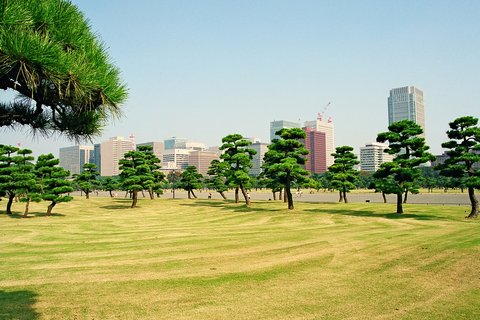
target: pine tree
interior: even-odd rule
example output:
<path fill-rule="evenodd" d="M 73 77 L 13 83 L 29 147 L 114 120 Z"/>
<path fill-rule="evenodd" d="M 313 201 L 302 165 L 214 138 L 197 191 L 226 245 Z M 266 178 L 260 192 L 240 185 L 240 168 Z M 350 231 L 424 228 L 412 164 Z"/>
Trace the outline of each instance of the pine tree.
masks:
<path fill-rule="evenodd" d="M 296 183 L 300 184 L 308 181 L 309 172 L 302 167 L 306 161 L 304 156 L 308 154 L 308 150 L 306 150 L 300 140 L 305 138 L 305 132 L 297 127 L 290 129 L 282 129 L 276 132 L 280 139 L 274 139 L 268 147 L 269 151 L 267 151 L 264 157 L 264 172 L 266 177 L 278 183 L 283 185 L 288 205 L 288 209 L 294 209 L 293 197 L 291 191 L 292 184 Z"/>
<path fill-rule="evenodd" d="M 250 205 L 250 198 L 247 193 L 247 189 L 250 185 L 251 179 L 248 173 L 250 168 L 252 167 L 252 158 L 256 153 L 256 151 L 247 147 L 252 143 L 239 134 L 231 134 L 226 136 L 222 140 L 223 145 L 219 148 L 225 152 L 219 157 L 224 160 L 228 165 L 228 169 L 226 172 L 226 181 L 227 185 L 230 185 L 235 188 L 235 203 L 239 203 L 239 197 L 238 192 L 241 191 L 244 197 L 246 205 Z"/>
<path fill-rule="evenodd" d="M 449 123 L 450 128 L 447 132 L 447 136 L 451 140 L 442 144 L 442 148 L 451 149 L 445 153 L 449 156 L 443 165 L 438 166 L 441 174 L 447 177 L 451 177 L 458 181 L 462 181 L 468 189 L 468 193 L 471 206 L 471 210 L 467 218 L 474 218 L 478 217 L 478 201 L 475 194 L 475 189 L 480 189 L 480 171 L 479 167 L 480 159 L 480 127 L 478 127 L 478 118 L 470 116 L 464 116 L 456 119 Z"/>
<path fill-rule="evenodd" d="M 71 201 L 73 197 L 67 195 L 74 190 L 71 186 L 71 182 L 66 179 L 70 176 L 70 172 L 58 166 L 59 162 L 51 153 L 46 155 L 40 155 L 35 166 L 35 170 L 40 186 L 42 200 L 51 201 L 48 207 L 47 212 L 47 216 L 50 216 L 55 205 L 59 203 Z"/>
<path fill-rule="evenodd" d="M 342 200 L 346 203 L 348 202 L 346 193 L 351 190 L 356 188 L 355 182 L 359 175 L 359 171 L 354 169 L 355 165 L 359 164 L 356 155 L 352 152 L 353 148 L 349 146 L 336 147 L 336 152 L 331 155 L 334 157 L 334 164 L 327 169 L 331 174 L 331 182 L 334 188 L 338 190 L 340 194 L 340 198 L 339 202 L 342 202 Z"/>
<path fill-rule="evenodd" d="M 420 176 L 418 166 L 429 161 L 432 161 L 436 158 L 426 150 L 430 149 L 425 143 L 425 139 L 418 136 L 423 133 L 423 129 L 419 125 L 412 121 L 408 120 L 404 120 L 393 123 L 388 127 L 389 131 L 378 134 L 377 138 L 377 142 L 389 142 L 389 148 L 384 151 L 395 156 L 392 162 L 383 163 L 380 168 L 375 174 L 376 178 L 384 179 L 391 176 L 395 182 L 395 186 L 389 186 L 390 190 L 397 195 L 397 214 L 403 213 L 403 202 L 402 195 L 413 188 Z"/>

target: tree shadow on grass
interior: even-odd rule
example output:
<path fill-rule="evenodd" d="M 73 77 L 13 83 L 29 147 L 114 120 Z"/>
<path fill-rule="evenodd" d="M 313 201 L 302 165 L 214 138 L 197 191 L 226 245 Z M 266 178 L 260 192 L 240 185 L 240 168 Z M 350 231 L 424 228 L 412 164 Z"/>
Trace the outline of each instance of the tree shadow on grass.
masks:
<path fill-rule="evenodd" d="M 221 209 L 227 211 L 248 213 L 261 212 L 279 212 L 284 210 L 275 208 L 268 208 L 255 206 L 254 204 L 250 207 L 243 203 L 236 203 L 232 200 L 223 200 L 218 201 L 214 200 L 197 200 L 189 203 L 181 203 L 180 206 L 197 207 L 213 207 Z"/>
<path fill-rule="evenodd" d="M 37 300 L 37 296 L 38 296 L 35 292 L 26 290 L 16 291 L 8 291 L 0 290 L 0 319 L 9 319 L 30 320 L 39 318 L 39 314 L 35 311 L 34 306 Z"/>
<path fill-rule="evenodd" d="M 6 215 L 9 217 L 13 219 L 22 219 L 40 217 L 65 217 L 65 215 L 60 213 L 52 213 L 49 215 L 46 214 L 46 212 L 29 212 L 27 216 L 23 216 L 23 213 L 18 213 L 14 212 L 10 215 Z"/>
<path fill-rule="evenodd" d="M 123 199 L 118 199 L 112 200 L 115 204 L 108 205 L 102 206 L 99 208 L 106 209 L 114 209 L 112 210 L 121 209 L 131 209 L 132 199 L 125 198 Z"/>
<path fill-rule="evenodd" d="M 393 213 L 381 213 L 370 211 L 362 210 L 360 211 L 344 209 L 322 209 L 306 209 L 305 212 L 330 214 L 343 215 L 362 217 L 372 217 L 392 219 L 405 219 L 428 220 L 448 220 L 448 219 L 434 215 L 430 215 L 414 213 L 405 213 L 401 214 Z"/>

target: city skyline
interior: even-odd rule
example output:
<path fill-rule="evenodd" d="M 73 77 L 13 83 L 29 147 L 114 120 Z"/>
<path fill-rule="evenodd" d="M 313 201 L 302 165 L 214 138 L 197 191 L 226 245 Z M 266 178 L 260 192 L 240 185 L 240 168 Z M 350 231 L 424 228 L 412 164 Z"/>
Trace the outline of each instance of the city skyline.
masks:
<path fill-rule="evenodd" d="M 441 143 L 447 140 L 448 122 L 462 115 L 479 116 L 477 102 L 480 98 L 476 85 L 480 67 L 476 57 L 480 52 L 480 44 L 475 40 L 480 28 L 475 13 L 480 11 L 480 3 L 473 1 L 449 1 L 396 3 L 373 1 L 358 3 L 347 1 L 270 1 L 254 2 L 208 1 L 200 3 L 192 1 L 159 2 L 138 1 L 134 3 L 122 0 L 112 3 L 88 1 L 73 1 L 91 22 L 92 28 L 104 42 L 112 59 L 122 72 L 122 77 L 130 89 L 130 97 L 124 108 L 124 117 L 110 123 L 94 142 L 102 141 L 114 136 L 134 133 L 138 141 L 153 141 L 173 136 L 182 136 L 211 145 L 220 145 L 222 137 L 232 133 L 258 137 L 266 143 L 269 139 L 269 123 L 274 120 L 309 121 L 331 101 L 325 115 L 333 117 L 335 124 L 335 146 L 350 145 L 358 152 L 360 147 L 375 140 L 377 133 L 386 131 L 388 125 L 387 100 L 390 88 L 415 85 L 423 90 L 425 98 L 426 137 L 433 153 L 442 154 Z M 32 149 L 36 155 L 51 152 L 58 155 L 58 148 L 74 144 L 57 135 L 52 139 L 33 139 L 27 132 L 2 128 L 0 143 L 16 145 L 19 141 L 22 147 Z"/>

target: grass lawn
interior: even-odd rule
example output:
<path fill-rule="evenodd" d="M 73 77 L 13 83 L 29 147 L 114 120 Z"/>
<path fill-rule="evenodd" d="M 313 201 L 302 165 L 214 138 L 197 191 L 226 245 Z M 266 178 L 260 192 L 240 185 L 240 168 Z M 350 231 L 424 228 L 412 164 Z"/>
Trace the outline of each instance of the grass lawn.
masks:
<path fill-rule="evenodd" d="M 139 200 L 140 208 L 129 209 L 130 201 L 95 197 L 89 200 L 79 198 L 54 208 L 55 216 L 47 217 L 39 214 L 28 218 L 0 216 L 0 319 L 438 319 L 480 319 L 480 221 L 464 221 L 466 207 L 450 206 L 405 205 L 405 214 L 400 217 L 394 214 L 396 204 L 334 204 L 296 203 L 295 211 L 287 211 L 285 203 L 272 201 L 254 202 L 251 208 L 217 200 Z M 46 203 L 31 204 L 31 213 L 46 212 Z M 14 204 L 14 210 L 20 214 L 24 204 Z M 5 206 L 5 201 L 0 201 L 1 209 Z"/>

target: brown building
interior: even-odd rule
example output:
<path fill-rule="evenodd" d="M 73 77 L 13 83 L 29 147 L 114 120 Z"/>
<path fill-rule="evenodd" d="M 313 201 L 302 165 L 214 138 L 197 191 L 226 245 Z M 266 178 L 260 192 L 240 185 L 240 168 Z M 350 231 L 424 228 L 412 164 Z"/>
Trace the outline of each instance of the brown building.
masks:
<path fill-rule="evenodd" d="M 203 175 L 207 175 L 208 168 L 209 168 L 212 161 L 215 160 L 220 160 L 219 155 L 217 152 L 207 151 L 190 151 L 188 163 L 188 165 L 194 166 L 198 169 L 196 170 Z"/>
<path fill-rule="evenodd" d="M 327 171 L 327 161 L 326 138 L 326 133 L 318 131 L 314 129 L 307 127 L 302 128 L 306 134 L 305 138 L 302 142 L 309 153 L 306 157 L 307 160 L 304 168 L 312 174 L 317 173 L 323 173 Z"/>

